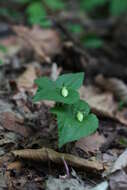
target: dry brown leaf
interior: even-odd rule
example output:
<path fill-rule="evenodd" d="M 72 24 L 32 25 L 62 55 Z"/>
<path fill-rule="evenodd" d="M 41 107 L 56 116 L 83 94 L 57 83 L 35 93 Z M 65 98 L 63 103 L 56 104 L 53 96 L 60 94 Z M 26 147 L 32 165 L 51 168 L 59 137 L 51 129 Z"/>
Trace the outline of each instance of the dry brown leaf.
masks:
<path fill-rule="evenodd" d="M 30 129 L 30 128 L 24 126 L 24 119 L 20 116 L 19 118 L 19 115 L 13 112 L 11 112 L 7 111 L 9 112 L 4 112 L 0 113 L 0 123 L 2 127 L 10 131 L 13 131 L 25 137 L 27 137 L 33 132 Z"/>
<path fill-rule="evenodd" d="M 58 34 L 55 30 L 47 29 L 42 29 L 36 26 L 31 29 L 28 28 L 23 26 L 14 26 L 13 29 L 19 37 L 23 39 L 24 44 L 26 45 L 26 42 L 28 47 L 28 48 L 32 48 L 34 50 L 35 54 L 39 59 L 39 60 L 44 61 L 50 62 L 51 61 L 50 58 L 51 57 L 56 54 L 60 53 L 61 49 L 61 43 L 60 38 Z"/>
<path fill-rule="evenodd" d="M 19 89 L 21 88 L 28 89 L 32 88 L 34 84 L 34 80 L 37 78 L 35 67 L 33 65 L 29 65 L 24 73 L 19 77 L 17 81 L 17 85 Z"/>
<path fill-rule="evenodd" d="M 122 111 L 118 111 L 118 106 L 117 102 L 113 99 L 113 95 L 110 93 L 102 93 L 98 91 L 100 90 L 92 86 L 85 87 L 83 86 L 80 90 L 80 92 L 81 98 L 86 100 L 90 106 L 93 112 L 99 116 L 107 117 L 117 121 L 125 125 L 127 125 L 127 110 L 125 107 Z"/>
<path fill-rule="evenodd" d="M 113 93 L 116 98 L 125 102 L 127 102 L 127 85 L 122 81 L 118 79 L 114 78 L 109 78 L 107 79 L 102 76 L 103 75 L 98 75 L 96 78 L 96 83 L 101 87 L 106 90 L 113 92 Z"/>
<path fill-rule="evenodd" d="M 96 133 L 90 136 L 83 138 L 82 138 L 78 141 L 76 142 L 75 147 L 78 148 L 79 148 L 88 153 L 89 152 L 93 153 L 97 152 L 102 145 L 102 144 L 106 142 L 106 140 L 104 136 L 99 134 L 97 131 Z"/>
<path fill-rule="evenodd" d="M 10 170 L 16 170 L 20 171 L 24 164 L 20 161 L 14 161 L 16 162 L 9 163 L 7 167 L 8 172 Z"/>
<path fill-rule="evenodd" d="M 37 161 L 41 161 L 44 162 L 49 160 L 58 164 L 62 164 L 63 163 L 63 159 L 62 158 L 70 165 L 74 167 L 80 168 L 82 169 L 86 169 L 94 171 L 98 171 L 103 170 L 103 166 L 100 162 L 93 160 L 95 161 L 90 161 L 86 159 L 80 158 L 73 155 L 69 154 L 60 153 L 48 148 L 42 147 L 44 148 L 38 149 L 32 149 L 20 150 L 12 151 L 12 154 L 17 157 L 21 158 L 26 159 Z"/>

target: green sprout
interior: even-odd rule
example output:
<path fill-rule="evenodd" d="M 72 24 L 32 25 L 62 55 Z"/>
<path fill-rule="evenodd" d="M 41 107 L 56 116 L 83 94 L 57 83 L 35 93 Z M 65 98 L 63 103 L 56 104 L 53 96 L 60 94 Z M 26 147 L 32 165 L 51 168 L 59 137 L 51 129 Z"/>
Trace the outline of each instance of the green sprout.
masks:
<path fill-rule="evenodd" d="M 59 76 L 57 80 L 53 81 L 46 77 L 42 77 L 35 80 L 36 85 L 37 83 L 38 89 L 33 99 L 35 101 L 33 102 L 44 100 L 54 101 L 56 102 L 55 106 L 51 109 L 51 113 L 55 114 L 57 118 L 58 130 L 58 138 L 59 136 L 58 143 L 60 149 L 64 144 L 80 139 L 80 138 L 88 136 L 96 131 L 98 127 L 98 120 L 96 116 L 94 114 L 90 113 L 90 108 L 88 104 L 83 100 L 80 100 L 80 96 L 79 95 L 78 90 L 82 85 L 84 77 L 84 73 L 78 73 L 74 74 L 66 74 Z"/>

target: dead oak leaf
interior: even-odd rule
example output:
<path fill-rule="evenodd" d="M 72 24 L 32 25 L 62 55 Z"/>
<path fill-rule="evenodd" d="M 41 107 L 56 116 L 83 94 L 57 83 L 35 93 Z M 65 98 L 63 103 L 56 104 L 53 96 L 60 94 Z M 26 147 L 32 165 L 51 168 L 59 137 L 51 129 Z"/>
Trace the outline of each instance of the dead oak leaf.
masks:
<path fill-rule="evenodd" d="M 102 144 L 106 142 L 106 140 L 104 136 L 99 134 L 97 131 L 96 133 L 90 136 L 83 138 L 82 138 L 78 141 L 76 142 L 75 147 L 78 148 L 79 148 L 88 153 L 88 152 L 92 153 L 96 153 L 102 145 Z"/>
<path fill-rule="evenodd" d="M 32 88 L 34 84 L 34 80 L 37 78 L 36 71 L 35 67 L 33 65 L 29 65 L 24 73 L 19 77 L 17 81 L 17 85 L 19 89 L 23 88 L 24 89 L 28 89 Z"/>
<path fill-rule="evenodd" d="M 23 137 L 27 137 L 33 132 L 30 129 L 30 128 L 25 127 L 24 124 L 24 119 L 17 114 L 13 112 L 4 112 L 0 113 L 0 123 L 2 127 L 10 131 L 16 132 L 17 133 L 23 136 Z"/>
<path fill-rule="evenodd" d="M 16 33 L 23 41 L 24 45 L 26 45 L 27 49 L 31 49 L 30 48 L 34 51 L 35 55 L 39 60 L 44 61 L 50 62 L 51 61 L 50 58 L 51 57 L 61 52 L 61 41 L 59 35 L 55 30 L 51 29 L 42 29 L 36 26 L 35 26 L 31 29 L 28 28 L 23 26 L 14 26 L 13 29 Z"/>
<path fill-rule="evenodd" d="M 93 112 L 99 116 L 106 117 L 117 121 L 125 125 L 127 125 L 127 109 L 125 108 L 121 111 L 118 110 L 118 105 L 116 101 L 114 99 L 113 94 L 109 93 L 103 93 L 99 91 L 100 90 L 94 87 L 95 86 L 91 86 L 85 87 L 83 86 L 80 90 L 80 94 L 81 98 L 87 101 L 91 108 L 92 112 Z"/>

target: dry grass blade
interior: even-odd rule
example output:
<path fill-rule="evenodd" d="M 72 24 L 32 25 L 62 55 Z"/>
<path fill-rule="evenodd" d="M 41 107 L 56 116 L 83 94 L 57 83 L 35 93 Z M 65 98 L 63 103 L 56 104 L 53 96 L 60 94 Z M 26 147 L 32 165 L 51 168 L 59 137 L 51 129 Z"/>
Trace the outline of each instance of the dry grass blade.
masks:
<path fill-rule="evenodd" d="M 101 87 L 106 90 L 108 90 L 112 92 L 113 92 L 113 93 L 116 98 L 125 102 L 127 102 L 127 86 L 124 82 L 120 80 L 115 78 L 111 78 L 107 79 L 102 76 L 103 75 L 98 75 L 96 78 L 96 83 Z"/>
<path fill-rule="evenodd" d="M 103 165 L 97 161 L 91 161 L 81 158 L 75 156 L 70 154 L 60 153 L 48 148 L 42 147 L 44 148 L 38 149 L 30 149 L 20 150 L 12 151 L 12 154 L 16 157 L 17 157 L 30 160 L 37 161 L 42 161 L 44 162 L 49 160 L 55 163 L 59 164 L 63 164 L 63 160 L 62 158 L 70 165 L 77 168 L 85 169 L 93 171 L 98 171 L 103 170 Z"/>

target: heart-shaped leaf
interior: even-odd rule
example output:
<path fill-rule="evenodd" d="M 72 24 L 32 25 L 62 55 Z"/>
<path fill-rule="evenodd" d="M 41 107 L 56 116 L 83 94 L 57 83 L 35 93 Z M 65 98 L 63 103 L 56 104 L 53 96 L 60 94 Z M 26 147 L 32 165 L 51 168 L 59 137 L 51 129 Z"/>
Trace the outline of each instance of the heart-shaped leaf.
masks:
<path fill-rule="evenodd" d="M 60 102 L 68 104 L 71 104 L 75 102 L 79 99 L 79 95 L 78 92 L 72 89 L 68 89 L 68 96 L 66 97 L 63 96 L 61 90 L 62 92 L 62 88 L 58 88 L 55 83 L 55 82 L 50 80 L 46 77 L 42 77 L 42 78 L 35 80 L 35 82 L 38 86 L 39 87 L 36 93 L 36 94 L 33 99 L 36 103 L 36 101 L 45 100 L 49 100 L 53 101 Z"/>
<path fill-rule="evenodd" d="M 56 107 L 51 109 L 51 112 L 57 115 L 58 127 L 59 143 L 59 147 L 61 147 L 68 142 L 74 141 L 86 136 L 88 136 L 94 132 L 98 127 L 98 121 L 97 117 L 93 114 L 89 114 L 90 110 L 90 109 L 87 103 L 81 100 L 76 103 L 77 104 L 72 105 L 56 106 Z M 83 113 L 84 117 L 82 121 L 81 122 L 77 120 L 76 114 L 79 112 L 77 111 L 81 111 Z"/>
<path fill-rule="evenodd" d="M 83 79 L 84 74 L 82 73 L 78 73 L 74 74 L 66 74 L 59 77 L 56 81 L 52 81 L 46 77 L 42 77 L 35 80 L 35 82 L 38 86 L 38 89 L 36 95 L 35 95 L 33 100 L 36 101 L 45 100 L 49 100 L 64 103 L 68 104 L 72 104 L 79 100 L 79 95 L 77 91 L 76 90 L 82 85 Z M 65 91 L 66 89 L 66 94 L 64 93 Z"/>
<path fill-rule="evenodd" d="M 55 83 L 57 86 L 58 87 L 62 87 L 64 85 L 69 88 L 76 90 L 80 88 L 83 82 L 84 77 L 84 73 L 82 72 L 74 74 L 73 73 L 69 74 L 64 74 L 58 77 L 58 78 L 55 82 Z"/>

